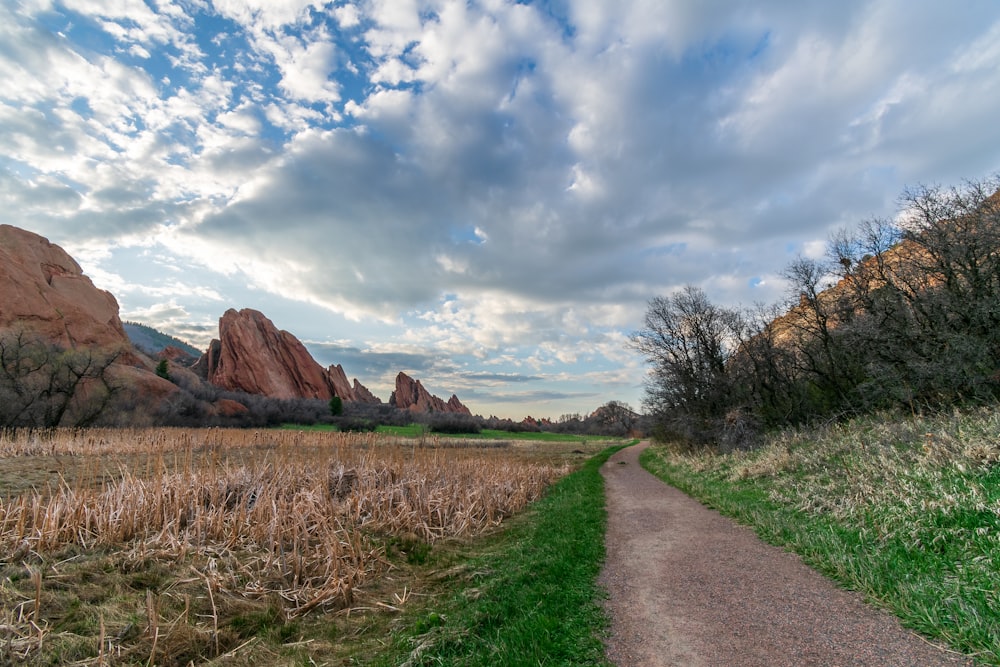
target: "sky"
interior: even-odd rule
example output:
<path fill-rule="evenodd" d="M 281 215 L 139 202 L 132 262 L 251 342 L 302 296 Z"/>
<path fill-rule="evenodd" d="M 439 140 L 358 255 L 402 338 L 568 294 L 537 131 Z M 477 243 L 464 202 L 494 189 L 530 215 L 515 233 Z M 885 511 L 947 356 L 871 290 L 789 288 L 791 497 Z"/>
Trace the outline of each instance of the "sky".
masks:
<path fill-rule="evenodd" d="M 788 298 L 781 271 L 798 256 L 819 257 L 831 233 L 872 217 L 895 215 L 904 188 L 983 179 L 1000 171 L 1000 4 L 994 0 L 757 1 L 676 0 L 336 0 L 6 0 L 0 3 L 0 221 L 38 233 L 69 251 L 98 286 L 116 295 L 123 319 L 148 324 L 205 348 L 227 308 L 255 308 L 300 339 L 322 365 L 338 364 L 386 401 L 400 370 L 445 399 L 454 392 L 476 414 L 516 418 L 587 414 L 611 399 L 641 407 L 645 363 L 626 343 L 642 325 L 648 301 L 691 283 L 722 305 L 771 304 Z"/>

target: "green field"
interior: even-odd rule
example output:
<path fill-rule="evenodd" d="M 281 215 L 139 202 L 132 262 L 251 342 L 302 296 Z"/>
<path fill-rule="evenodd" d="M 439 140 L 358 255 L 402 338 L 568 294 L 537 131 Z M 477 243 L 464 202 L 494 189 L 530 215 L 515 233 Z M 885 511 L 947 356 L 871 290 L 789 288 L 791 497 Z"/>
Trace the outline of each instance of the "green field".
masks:
<path fill-rule="evenodd" d="M 408 438 L 433 437 L 467 439 L 500 440 L 520 440 L 559 442 L 597 442 L 620 441 L 623 439 L 609 436 L 590 435 L 544 432 L 515 432 L 491 429 L 484 429 L 479 433 L 458 434 L 442 433 L 432 433 L 426 426 L 419 424 L 410 424 L 405 426 L 379 426 L 376 432 L 380 434 Z M 280 427 L 284 429 L 311 431 L 335 431 L 336 427 L 329 424 L 303 425 L 292 424 L 284 424 Z"/>

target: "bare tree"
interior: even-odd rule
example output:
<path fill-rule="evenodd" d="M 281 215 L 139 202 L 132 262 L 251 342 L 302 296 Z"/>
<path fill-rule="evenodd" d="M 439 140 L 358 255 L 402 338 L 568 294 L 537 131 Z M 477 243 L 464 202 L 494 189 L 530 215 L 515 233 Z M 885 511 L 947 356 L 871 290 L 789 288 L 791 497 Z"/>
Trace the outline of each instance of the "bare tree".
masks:
<path fill-rule="evenodd" d="M 867 354 L 867 374 L 861 394 L 886 397 L 914 408 L 968 400 L 992 400 L 1000 394 L 996 378 L 1000 356 L 1000 310 L 997 306 L 1000 281 L 1000 179 L 992 178 L 948 189 L 923 187 L 908 190 L 902 195 L 900 221 L 871 220 L 861 224 L 855 233 L 842 232 L 834 238 L 830 251 L 842 268 L 841 274 L 850 291 L 859 317 L 851 332 Z"/>
<path fill-rule="evenodd" d="M 600 423 L 608 430 L 618 435 L 626 435 L 633 431 L 640 417 L 626 402 L 611 400 L 596 410 L 595 414 Z"/>
<path fill-rule="evenodd" d="M 652 366 L 647 381 L 644 405 L 662 430 L 676 437 L 702 442 L 711 440 L 713 432 L 735 400 L 727 368 L 727 361 L 736 342 L 739 318 L 735 312 L 712 304 L 702 289 L 687 286 L 670 297 L 656 297 L 649 302 L 643 329 L 631 336 L 631 345 L 644 355 Z"/>
<path fill-rule="evenodd" d="M 101 417 L 121 388 L 115 384 L 109 369 L 121 354 L 121 350 L 105 350 L 63 349 L 23 330 L 12 330 L 0 334 L 0 426 L 82 426 L 91 424 Z"/>

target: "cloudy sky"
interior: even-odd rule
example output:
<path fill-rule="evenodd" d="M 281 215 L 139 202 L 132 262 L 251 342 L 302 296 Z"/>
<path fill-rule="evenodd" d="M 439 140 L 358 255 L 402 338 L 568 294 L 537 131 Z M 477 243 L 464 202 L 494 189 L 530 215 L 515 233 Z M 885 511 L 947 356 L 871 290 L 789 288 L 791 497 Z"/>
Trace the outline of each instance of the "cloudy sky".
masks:
<path fill-rule="evenodd" d="M 586 413 L 612 398 L 639 406 L 644 367 L 625 342 L 640 325 L 647 301 L 690 282 L 724 305 L 772 303 L 785 297 L 779 273 L 795 256 L 819 253 L 830 232 L 876 215 L 892 215 L 904 187 L 984 178 L 1000 170 L 1000 4 L 993 0 L 758 1 L 680 0 L 335 0 L 6 0 L 0 4 L 0 220 L 44 235 L 73 254 L 96 283 L 118 297 L 123 319 L 141 321 L 205 347 L 226 308 L 256 308 L 304 341 L 322 364 L 337 363 L 386 400 L 396 371 L 406 370 L 443 398 L 454 392 L 477 413 L 516 417 Z"/>

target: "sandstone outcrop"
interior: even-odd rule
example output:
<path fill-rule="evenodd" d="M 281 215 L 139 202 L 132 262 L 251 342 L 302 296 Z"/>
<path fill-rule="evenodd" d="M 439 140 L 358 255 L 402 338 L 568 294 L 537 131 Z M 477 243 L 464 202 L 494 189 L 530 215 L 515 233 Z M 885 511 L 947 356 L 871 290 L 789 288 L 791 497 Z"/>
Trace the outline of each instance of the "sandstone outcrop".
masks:
<path fill-rule="evenodd" d="M 165 359 L 172 363 L 186 367 L 190 367 L 199 360 L 184 350 L 174 346 L 167 346 L 156 355 L 156 360 L 161 360 Z"/>
<path fill-rule="evenodd" d="M 372 393 L 356 379 L 353 380 L 353 389 L 355 397 L 355 400 L 365 403 L 381 403 L 382 401 Z"/>
<path fill-rule="evenodd" d="M 365 403 L 381 403 L 382 401 L 374 395 L 363 385 L 355 378 L 352 385 L 348 381 L 344 370 L 340 364 L 328 367 L 327 371 L 334 393 L 345 401 L 349 401 Z"/>
<path fill-rule="evenodd" d="M 179 391 L 177 386 L 152 372 L 152 362 L 134 349 L 119 318 L 119 306 L 113 295 L 96 287 L 73 258 L 61 248 L 38 234 L 8 225 L 0 225 L 0 331 L 22 332 L 47 344 L 95 353 L 95 358 L 112 360 L 98 383 L 89 377 L 74 390 L 69 415 L 74 407 L 87 404 L 93 397 L 102 395 L 104 382 L 113 387 L 117 396 L 128 397 L 127 404 L 107 403 L 108 410 L 127 410 L 134 423 L 143 423 L 168 399 Z M 38 400 L 47 400 L 43 393 Z"/>
<path fill-rule="evenodd" d="M 109 292 L 97 288 L 83 272 L 77 262 L 61 248 L 39 235 L 10 225 L 0 225 L 0 328 L 7 329 L 20 327 L 64 348 L 96 348 L 124 350 L 129 362 L 136 360 L 131 355 L 132 347 L 120 321 L 118 303 Z"/>
<path fill-rule="evenodd" d="M 272 321 L 258 311 L 251 309 L 236 310 L 230 309 L 220 318 L 218 339 L 212 341 L 207 351 L 195 366 L 195 370 L 211 383 L 224 389 L 285 399 L 308 398 L 328 400 L 335 395 L 347 401 L 381 402 L 355 380 L 352 388 L 343 369 L 339 364 L 325 369 L 316 362 L 302 343 L 291 333 L 277 328 Z"/>
<path fill-rule="evenodd" d="M 465 414 L 471 415 L 471 411 L 454 395 L 446 402 L 438 397 L 431 394 L 423 387 L 419 380 L 415 380 L 401 371 L 396 377 L 395 390 L 388 401 L 390 405 L 412 412 L 443 412 Z"/>
<path fill-rule="evenodd" d="M 220 319 L 218 341 L 213 340 L 207 353 L 206 377 L 209 382 L 224 389 L 287 399 L 296 398 L 328 399 L 332 397 L 331 385 L 325 371 L 311 356 L 301 342 L 287 331 L 279 330 L 268 318 L 258 311 L 250 309 L 236 310 L 229 308 Z"/>

